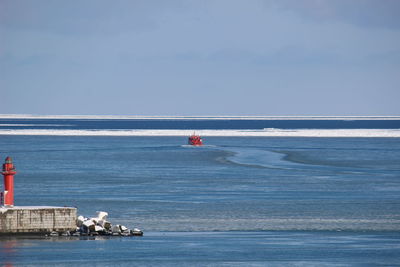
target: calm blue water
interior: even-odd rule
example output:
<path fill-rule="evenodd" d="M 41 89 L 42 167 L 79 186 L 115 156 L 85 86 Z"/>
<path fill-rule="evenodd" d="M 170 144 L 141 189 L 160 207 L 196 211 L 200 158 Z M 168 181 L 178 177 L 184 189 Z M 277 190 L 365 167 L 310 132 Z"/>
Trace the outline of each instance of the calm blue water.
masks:
<path fill-rule="evenodd" d="M 400 140 L 396 138 L 303 138 L 241 137 L 204 137 L 205 147 L 188 147 L 184 137 L 156 137 L 14 136 L 0 135 L 0 157 L 12 156 L 18 172 L 15 178 L 15 205 L 36 205 L 77 206 L 81 215 L 92 216 L 99 210 L 108 211 L 110 221 L 140 228 L 145 232 L 144 237 L 114 238 L 2 238 L 0 242 L 0 263 L 14 265 L 142 265 L 260 266 L 269 265 L 326 266 L 353 266 L 400 265 Z M 118 125 L 111 129 L 124 128 Z M 54 120 L 59 126 L 63 122 Z M 40 124 L 51 124 L 45 121 Z"/>

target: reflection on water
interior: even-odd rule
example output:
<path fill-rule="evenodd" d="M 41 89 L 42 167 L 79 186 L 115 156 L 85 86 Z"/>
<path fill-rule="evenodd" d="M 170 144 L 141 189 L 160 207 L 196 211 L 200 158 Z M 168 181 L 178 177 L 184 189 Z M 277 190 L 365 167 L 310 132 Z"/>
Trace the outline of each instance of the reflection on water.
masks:
<path fill-rule="evenodd" d="M 13 261 L 17 256 L 17 246 L 21 246 L 20 245 L 16 239 L 5 239 L 1 238 L 0 241 L 0 246 L 1 254 L 2 254 L 4 258 L 1 262 L 4 266 L 13 266 Z"/>

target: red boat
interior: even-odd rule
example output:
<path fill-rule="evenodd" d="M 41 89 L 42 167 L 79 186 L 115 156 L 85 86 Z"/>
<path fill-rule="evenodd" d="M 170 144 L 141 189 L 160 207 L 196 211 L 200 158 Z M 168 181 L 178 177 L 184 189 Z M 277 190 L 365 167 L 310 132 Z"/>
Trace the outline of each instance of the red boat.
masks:
<path fill-rule="evenodd" d="M 203 145 L 201 137 L 197 135 L 194 134 L 190 136 L 188 140 L 188 144 L 190 145 L 197 146 L 201 146 Z"/>

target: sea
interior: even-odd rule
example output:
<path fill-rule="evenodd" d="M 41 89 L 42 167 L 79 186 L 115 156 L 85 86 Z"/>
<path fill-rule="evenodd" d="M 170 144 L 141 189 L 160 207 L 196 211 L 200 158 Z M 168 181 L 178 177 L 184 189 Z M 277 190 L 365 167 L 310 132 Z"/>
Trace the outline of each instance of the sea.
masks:
<path fill-rule="evenodd" d="M 18 172 L 15 178 L 15 206 L 77 206 L 79 215 L 94 217 L 99 210 L 108 212 L 111 223 L 141 229 L 145 234 L 141 237 L 98 237 L 0 236 L 0 264 L 4 266 L 345 266 L 400 266 L 400 117 L 172 117 L 64 116 L 20 116 L 0 115 L 0 161 L 11 156 Z M 187 145 L 187 137 L 193 133 L 201 135 L 204 145 L 200 147 Z"/>

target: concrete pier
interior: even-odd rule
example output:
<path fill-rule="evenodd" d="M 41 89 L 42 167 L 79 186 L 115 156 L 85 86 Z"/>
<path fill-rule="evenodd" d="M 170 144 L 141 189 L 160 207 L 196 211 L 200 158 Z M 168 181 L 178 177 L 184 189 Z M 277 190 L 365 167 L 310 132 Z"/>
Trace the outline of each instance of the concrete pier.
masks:
<path fill-rule="evenodd" d="M 38 206 L 16 206 L 12 207 L 0 207 L 0 235 L 25 234 L 42 234 L 49 233 L 53 231 L 59 232 L 72 231 L 76 229 L 77 209 L 70 207 L 60 207 Z"/>

